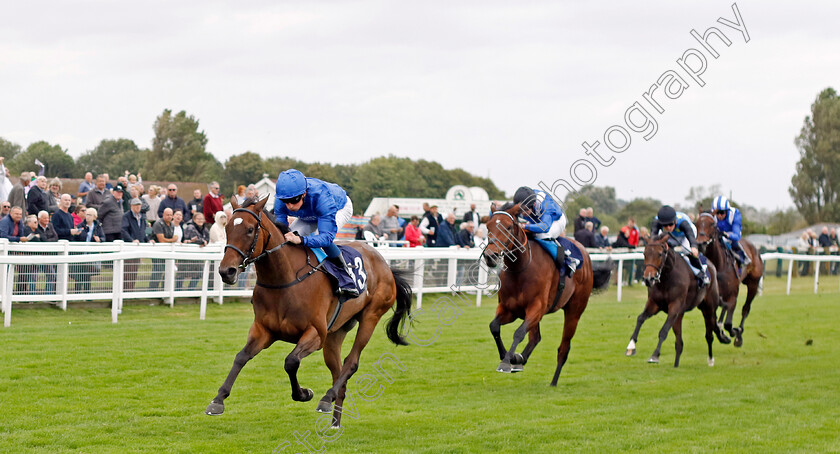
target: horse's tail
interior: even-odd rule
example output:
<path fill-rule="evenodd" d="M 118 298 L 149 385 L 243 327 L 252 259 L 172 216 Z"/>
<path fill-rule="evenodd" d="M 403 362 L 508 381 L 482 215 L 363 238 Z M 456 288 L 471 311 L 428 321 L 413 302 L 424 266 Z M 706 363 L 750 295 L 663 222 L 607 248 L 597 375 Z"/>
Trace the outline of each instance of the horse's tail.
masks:
<path fill-rule="evenodd" d="M 605 290 L 609 285 L 613 262 L 610 258 L 602 264 L 600 262 L 596 266 L 596 262 L 592 262 L 593 276 L 593 291 L 599 292 Z"/>
<path fill-rule="evenodd" d="M 391 270 L 393 275 L 396 287 L 396 301 L 395 314 L 387 321 L 386 328 L 387 336 L 395 345 L 408 345 L 408 343 L 401 334 L 405 324 L 409 317 L 411 306 L 412 289 L 404 276 L 412 273 L 409 271 L 396 270 L 392 268 Z"/>

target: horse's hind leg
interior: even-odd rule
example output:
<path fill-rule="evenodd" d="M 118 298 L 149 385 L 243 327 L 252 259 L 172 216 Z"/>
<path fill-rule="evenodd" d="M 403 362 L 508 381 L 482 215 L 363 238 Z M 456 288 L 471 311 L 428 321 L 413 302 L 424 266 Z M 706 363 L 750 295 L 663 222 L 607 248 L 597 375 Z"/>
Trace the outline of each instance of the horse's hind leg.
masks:
<path fill-rule="evenodd" d="M 285 359 L 284 369 L 289 376 L 292 393 L 292 399 L 296 401 L 303 402 L 311 400 L 314 394 L 312 390 L 307 388 L 301 388 L 297 379 L 297 373 L 301 360 L 316 350 L 321 347 L 322 339 L 317 330 L 314 326 L 310 326 L 303 334 L 295 347 Z"/>
<path fill-rule="evenodd" d="M 682 323 L 684 312 L 676 318 L 672 327 L 675 337 L 675 361 L 674 366 L 676 369 L 679 365 L 680 358 L 683 350 L 684 344 L 682 336 Z"/>
<path fill-rule="evenodd" d="M 626 350 L 626 356 L 633 356 L 636 352 L 636 344 L 641 327 L 646 320 L 654 315 L 658 310 L 658 308 L 652 301 L 648 300 L 642 312 L 637 318 L 637 323 Z"/>
<path fill-rule="evenodd" d="M 509 312 L 502 310 L 500 306 L 495 317 L 491 322 L 489 326 L 491 334 L 493 337 L 499 353 L 500 361 L 504 359 L 507 353 L 507 351 L 501 338 L 500 327 L 510 323 L 515 319 Z"/>
<path fill-rule="evenodd" d="M 758 292 L 758 280 L 748 282 L 748 289 L 746 299 L 742 309 L 742 316 L 739 327 L 734 328 L 736 337 L 734 345 L 737 347 L 741 347 L 743 342 L 744 323 L 750 312 L 751 308 L 751 304 Z"/>
<path fill-rule="evenodd" d="M 318 404 L 317 411 L 322 412 L 329 412 L 332 403 L 337 401 L 337 397 L 341 394 L 343 398 L 342 388 L 346 386 L 348 380 L 357 371 L 361 352 L 369 341 L 374 331 L 378 321 L 381 315 L 376 315 L 371 311 L 362 317 L 353 345 L 341 368 L 341 372 L 331 387 L 322 398 Z"/>
<path fill-rule="evenodd" d="M 705 336 L 708 347 L 708 366 L 714 366 L 714 358 L 712 349 L 713 337 L 713 332 L 717 335 L 718 339 L 721 343 L 729 343 L 729 339 L 724 337 L 716 323 L 715 316 L 714 306 L 708 299 L 700 305 L 700 309 L 703 315 L 706 329 Z"/>
<path fill-rule="evenodd" d="M 223 385 L 219 388 L 217 396 L 213 399 L 205 411 L 206 415 L 221 415 L 224 411 L 224 401 L 230 394 L 233 384 L 241 370 L 248 361 L 254 357 L 262 350 L 268 347 L 273 342 L 268 332 L 260 325 L 255 322 L 250 329 L 248 339 L 245 346 L 235 357 L 233 365 Z"/>
<path fill-rule="evenodd" d="M 341 370 L 341 347 L 348 331 L 343 328 L 327 336 L 323 352 L 325 362 L 330 371 L 332 376 L 333 384 L 338 380 Z M 336 410 L 333 415 L 332 427 L 336 428 L 340 427 L 341 413 Z M 345 388 L 343 388 L 336 399 L 336 406 L 340 407 L 343 402 Z M 322 411 L 321 406 L 319 402 L 319 411 Z M 329 402 L 326 404 L 330 405 L 333 403 Z"/>
<path fill-rule="evenodd" d="M 578 301 L 574 301 L 574 294 L 573 299 L 564 308 L 564 324 L 563 335 L 560 346 L 558 347 L 557 366 L 554 375 L 550 384 L 553 388 L 557 384 L 561 371 L 567 360 L 570 350 L 570 346 L 571 340 L 574 336 L 580 318 L 585 308 L 588 301 L 588 294 L 582 304 Z"/>

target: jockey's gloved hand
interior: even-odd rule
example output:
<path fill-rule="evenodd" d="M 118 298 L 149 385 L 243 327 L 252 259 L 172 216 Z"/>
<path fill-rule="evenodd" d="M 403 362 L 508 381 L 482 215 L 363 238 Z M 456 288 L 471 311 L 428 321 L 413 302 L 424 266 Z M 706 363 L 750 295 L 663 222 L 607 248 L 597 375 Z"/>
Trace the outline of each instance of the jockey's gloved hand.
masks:
<path fill-rule="evenodd" d="M 691 247 L 691 252 L 693 256 L 698 257 L 699 257 L 699 252 L 697 247 Z"/>

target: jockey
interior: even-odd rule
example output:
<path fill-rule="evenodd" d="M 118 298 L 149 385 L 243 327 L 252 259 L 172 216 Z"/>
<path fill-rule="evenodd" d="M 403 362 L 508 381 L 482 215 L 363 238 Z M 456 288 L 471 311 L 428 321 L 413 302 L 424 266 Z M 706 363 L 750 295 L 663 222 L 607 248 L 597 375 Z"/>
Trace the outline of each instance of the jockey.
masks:
<path fill-rule="evenodd" d="M 313 178 L 307 178 L 298 170 L 290 169 L 280 173 L 277 180 L 274 212 L 276 223 L 288 226 L 288 215 L 298 218 L 289 227 L 291 232 L 285 234 L 285 240 L 295 244 L 302 244 L 311 248 L 322 248 L 330 260 L 344 269 L 354 283 L 356 279 L 352 269 L 334 242 L 338 229 L 349 221 L 352 215 L 352 201 L 340 186 Z M 347 288 L 342 288 L 338 291 L 351 299 L 359 296 L 357 288 Z"/>
<path fill-rule="evenodd" d="M 741 237 L 742 223 L 742 216 L 739 209 L 731 206 L 729 200 L 724 196 L 717 196 L 713 202 L 712 209 L 717 219 L 717 227 L 730 242 L 732 251 L 737 253 L 736 257 L 740 258 L 742 264 L 749 265 L 751 261 L 742 248 L 739 243 Z"/>
<path fill-rule="evenodd" d="M 523 210 L 522 216 L 526 221 L 522 229 L 533 233 L 535 239 L 544 239 L 554 241 L 558 248 L 555 262 L 560 270 L 565 270 L 565 248 L 555 239 L 564 234 L 567 221 L 567 219 L 560 207 L 551 196 L 540 190 L 536 190 L 523 186 L 516 190 L 513 200 L 514 204 L 519 204 Z M 569 271 L 574 273 L 574 268 Z"/>
<path fill-rule="evenodd" d="M 700 270 L 696 276 L 703 286 L 709 285 L 710 281 L 706 271 L 706 265 L 701 262 L 699 258 L 699 253 L 696 240 L 696 228 L 688 216 L 684 213 L 678 212 L 671 206 L 666 205 L 661 207 L 654 221 L 651 231 L 651 235 L 657 235 L 663 231 L 669 233 L 672 239 L 668 240 L 669 244 L 682 246 L 686 250 L 690 251 L 689 260 L 696 269 Z"/>

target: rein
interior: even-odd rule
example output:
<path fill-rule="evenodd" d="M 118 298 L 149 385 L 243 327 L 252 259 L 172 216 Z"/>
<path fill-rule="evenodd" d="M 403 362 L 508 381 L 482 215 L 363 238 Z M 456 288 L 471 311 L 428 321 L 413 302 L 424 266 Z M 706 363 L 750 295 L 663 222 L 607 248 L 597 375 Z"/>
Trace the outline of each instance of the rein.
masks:
<path fill-rule="evenodd" d="M 523 271 L 529 267 L 532 261 L 533 256 L 532 255 L 531 246 L 529 241 L 527 235 L 524 235 L 525 240 L 522 246 L 527 248 L 528 253 L 529 257 L 528 262 L 523 265 L 516 270 L 509 270 L 514 273 L 519 273 Z M 492 213 L 493 216 L 498 215 L 503 215 L 508 217 L 513 223 L 512 228 L 513 226 L 514 231 L 518 225 L 518 221 L 509 213 L 505 211 L 497 211 Z M 493 238 L 488 238 L 488 245 L 498 241 Z M 506 243 L 503 245 L 504 249 L 512 251 L 512 249 L 508 248 Z M 513 235 L 514 238 L 518 240 L 517 236 Z M 499 222 L 497 219 L 497 223 Z"/>
<path fill-rule="evenodd" d="M 671 249 L 668 245 L 666 240 L 666 242 L 662 244 L 663 248 L 663 252 L 659 254 L 662 258 L 659 267 L 651 264 L 645 263 L 645 268 L 646 270 L 648 267 L 656 269 L 656 273 L 652 280 L 655 283 L 661 282 L 661 275 L 666 265 L 670 255 L 669 253 Z"/>
<path fill-rule="evenodd" d="M 259 234 L 262 224 L 262 211 L 258 214 L 253 211 L 246 208 L 238 208 L 234 210 L 232 215 L 238 212 L 248 213 L 257 220 L 257 224 L 255 234 L 247 254 L 237 247 L 229 243 L 225 245 L 225 251 L 229 248 L 238 253 L 244 259 L 238 267 L 240 271 L 244 271 L 247 266 L 258 261 L 279 250 L 291 242 L 285 241 L 274 247 L 268 250 L 264 249 L 258 256 L 253 257 L 259 238 Z M 301 282 L 322 268 L 323 262 L 313 267 L 307 250 L 306 255 L 306 265 L 310 267 L 310 271 L 294 280 L 284 284 L 276 285 L 263 283 L 257 280 L 256 285 L 262 287 L 272 289 L 283 289 L 291 287 Z M 271 237 L 271 232 L 268 232 L 268 236 L 265 241 L 269 244 Z"/>

